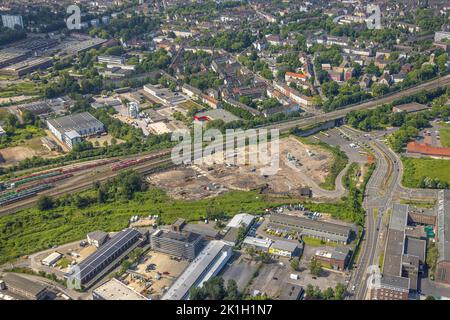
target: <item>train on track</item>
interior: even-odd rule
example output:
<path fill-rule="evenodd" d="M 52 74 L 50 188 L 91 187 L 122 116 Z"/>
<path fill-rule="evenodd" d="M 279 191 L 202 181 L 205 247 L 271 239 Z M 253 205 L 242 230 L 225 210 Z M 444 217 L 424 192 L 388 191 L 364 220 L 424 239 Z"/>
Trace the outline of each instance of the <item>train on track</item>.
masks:
<path fill-rule="evenodd" d="M 165 151 L 152 155 L 148 156 L 138 159 L 125 160 L 111 166 L 112 171 L 116 171 L 143 163 L 144 163 L 148 161 L 163 157 L 169 155 L 170 155 L 171 151 Z"/>
<path fill-rule="evenodd" d="M 117 159 L 111 159 L 109 160 L 104 160 L 93 163 L 86 164 L 63 169 L 62 168 L 36 173 L 12 179 L 6 182 L 0 183 L 1 187 L 0 190 L 7 190 L 0 192 L 0 206 L 16 202 L 36 195 L 37 193 L 54 187 L 53 183 L 59 181 L 72 177 L 73 173 L 109 164 L 118 161 Z M 37 183 L 29 185 L 32 181 Z"/>

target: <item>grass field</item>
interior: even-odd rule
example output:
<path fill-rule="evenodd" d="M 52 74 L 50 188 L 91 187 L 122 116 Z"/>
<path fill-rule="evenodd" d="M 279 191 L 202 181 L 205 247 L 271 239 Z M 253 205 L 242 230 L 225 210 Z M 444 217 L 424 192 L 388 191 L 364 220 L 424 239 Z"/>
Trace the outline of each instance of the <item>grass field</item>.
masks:
<path fill-rule="evenodd" d="M 449 128 L 441 129 L 439 131 L 440 138 L 442 146 L 445 147 L 450 147 L 450 126 Z"/>
<path fill-rule="evenodd" d="M 402 161 L 404 166 L 403 185 L 406 187 L 412 187 L 410 188 L 418 187 L 421 177 L 429 177 L 434 179 L 437 178 L 442 181 L 446 181 L 450 183 L 450 160 L 427 158 L 416 158 L 402 157 Z"/>
<path fill-rule="evenodd" d="M 66 243 L 84 238 L 87 233 L 97 230 L 112 231 L 118 231 L 128 226 L 128 222 L 131 216 L 136 215 L 146 216 L 157 213 L 165 224 L 172 223 L 179 217 L 192 221 L 198 220 L 205 216 L 207 207 L 219 208 L 229 217 L 241 212 L 256 213 L 263 213 L 266 208 L 288 203 L 295 202 L 295 200 L 286 198 L 269 199 L 255 191 L 247 192 L 230 192 L 211 199 L 192 201 L 174 200 L 158 189 L 152 189 L 146 192 L 136 194 L 135 199 L 128 201 L 124 200 L 103 204 L 94 204 L 82 209 L 69 205 L 42 212 L 35 208 L 25 210 L 12 215 L 0 217 L 0 263 L 28 254 L 49 248 L 54 245 Z"/>
<path fill-rule="evenodd" d="M 313 238 L 309 237 L 302 237 L 303 242 L 307 245 L 314 247 L 326 246 L 333 247 L 337 246 L 338 244 L 338 243 L 331 241 L 327 242 L 320 239 Z"/>

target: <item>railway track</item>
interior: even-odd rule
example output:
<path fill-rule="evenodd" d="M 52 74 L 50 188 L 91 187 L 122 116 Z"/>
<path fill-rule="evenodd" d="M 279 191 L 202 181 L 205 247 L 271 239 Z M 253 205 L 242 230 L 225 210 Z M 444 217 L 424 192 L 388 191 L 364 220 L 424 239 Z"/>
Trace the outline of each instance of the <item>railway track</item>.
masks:
<path fill-rule="evenodd" d="M 100 177 L 94 179 L 87 175 L 81 178 L 81 180 L 77 183 L 66 183 L 66 184 L 49 190 L 45 192 L 39 193 L 39 195 L 46 195 L 56 197 L 66 194 L 84 191 L 92 187 L 96 181 L 103 182 L 118 175 L 122 170 L 117 171 L 111 171 Z M 144 174 L 153 172 L 156 169 L 165 166 L 169 166 L 173 164 L 169 156 L 162 159 L 156 159 L 140 165 L 129 168 Z M 23 209 L 29 208 L 36 204 L 38 197 L 33 197 L 31 198 L 27 198 L 22 201 L 3 206 L 0 210 L 0 216 L 11 214 Z"/>

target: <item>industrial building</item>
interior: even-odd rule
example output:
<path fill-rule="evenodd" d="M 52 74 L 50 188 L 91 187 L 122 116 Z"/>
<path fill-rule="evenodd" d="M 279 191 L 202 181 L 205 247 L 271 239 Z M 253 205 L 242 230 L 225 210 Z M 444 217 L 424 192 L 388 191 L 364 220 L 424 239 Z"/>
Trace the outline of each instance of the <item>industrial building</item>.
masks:
<path fill-rule="evenodd" d="M 51 266 L 54 264 L 64 256 L 60 253 L 58 252 L 54 252 L 41 261 L 42 264 L 46 266 Z"/>
<path fill-rule="evenodd" d="M 133 289 L 115 278 L 111 279 L 100 286 L 93 290 L 92 294 L 93 300 L 150 300 Z"/>
<path fill-rule="evenodd" d="M 224 240 L 231 243 L 236 243 L 238 236 L 240 227 L 245 226 L 246 230 L 248 230 L 252 224 L 255 218 L 255 216 L 245 213 L 242 213 L 235 215 L 228 223 L 225 229 L 226 233 L 223 239 Z"/>
<path fill-rule="evenodd" d="M 281 256 L 290 258 L 294 256 L 299 256 L 301 252 L 301 251 L 298 244 L 297 243 L 283 240 L 275 240 L 272 244 L 269 249 L 269 253 Z"/>
<path fill-rule="evenodd" d="M 0 68 L 19 62 L 26 59 L 27 57 L 27 52 L 22 50 L 9 49 L 5 49 L 0 51 Z"/>
<path fill-rule="evenodd" d="M 218 274 L 232 256 L 232 246 L 223 241 L 217 240 L 209 242 L 209 243 L 192 262 L 178 279 L 174 283 L 164 295 L 161 299 L 166 300 L 184 300 L 189 298 L 189 291 L 194 287 L 200 287 L 204 282 L 209 280 L 212 277 Z"/>
<path fill-rule="evenodd" d="M 370 298 L 373 300 L 407 300 L 409 296 L 410 279 L 402 277 L 397 276 L 383 275 L 380 280 L 380 284 L 374 284 L 373 288 L 370 289 Z"/>
<path fill-rule="evenodd" d="M 171 107 L 175 106 L 186 101 L 186 99 L 184 96 L 177 92 L 173 92 L 166 88 L 160 85 L 154 85 L 148 84 L 144 86 L 144 91 L 149 94 L 153 98 L 154 98 L 159 102 L 160 102 L 166 106 Z"/>
<path fill-rule="evenodd" d="M 99 57 L 98 55 L 98 62 L 101 63 L 105 63 L 108 65 L 121 65 L 125 63 L 125 57 L 123 56 L 115 56 L 107 55 L 109 56 L 104 55 L 100 55 Z"/>
<path fill-rule="evenodd" d="M 44 69 L 48 68 L 53 65 L 53 58 L 49 57 L 33 57 L 26 60 L 18 62 L 0 69 L 0 74 L 6 75 L 17 76 L 19 77 L 33 72 L 37 70 Z"/>
<path fill-rule="evenodd" d="M 250 247 L 256 250 L 257 251 L 268 252 L 270 247 L 272 244 L 272 240 L 268 239 L 262 239 L 254 237 L 247 236 L 243 241 L 242 244 L 243 247 Z"/>
<path fill-rule="evenodd" d="M 437 263 L 436 272 L 436 281 L 444 282 L 445 283 L 450 284 L 450 190 L 440 190 L 438 194 L 438 200 L 436 209 L 437 211 L 437 216 L 438 226 L 437 230 L 438 248 L 439 255 Z"/>
<path fill-rule="evenodd" d="M 70 148 L 72 148 L 75 143 L 81 142 L 82 137 L 103 133 L 105 129 L 103 124 L 89 113 L 84 111 L 83 113 L 75 114 L 47 120 L 47 125 L 49 129 L 56 137 Z"/>
<path fill-rule="evenodd" d="M 137 246 L 142 243 L 141 234 L 137 229 L 125 229 L 112 237 L 106 244 L 102 246 L 84 260 L 68 274 L 69 281 L 73 282 L 82 286 L 90 286 L 113 267 L 120 263 L 121 259 L 123 258 Z"/>
<path fill-rule="evenodd" d="M 103 245 L 109 238 L 109 234 L 103 231 L 101 231 L 97 230 L 87 234 L 87 240 L 89 244 L 97 247 L 97 248 Z"/>
<path fill-rule="evenodd" d="M 351 227 L 347 225 L 334 223 L 326 221 L 320 221 L 309 219 L 304 217 L 282 214 L 273 214 L 269 217 L 269 221 L 268 227 L 272 229 L 285 230 L 289 232 L 294 232 L 298 233 L 302 236 L 304 236 L 321 239 L 325 241 L 332 241 L 347 244 L 351 237 L 353 231 Z"/>
<path fill-rule="evenodd" d="M 347 247 L 338 246 L 331 251 L 324 250 L 320 250 L 316 251 L 315 255 L 315 259 L 323 265 L 336 270 L 344 270 L 349 262 L 350 256 L 350 249 Z"/>
<path fill-rule="evenodd" d="M 38 101 L 22 105 L 17 108 L 18 110 L 20 115 L 23 116 L 25 112 L 28 112 L 35 116 L 39 116 L 51 113 L 52 111 L 51 107 L 47 101 Z"/>
<path fill-rule="evenodd" d="M 190 232 L 184 231 L 179 232 L 171 230 L 163 230 L 159 229 L 152 233 L 150 237 L 151 249 L 162 252 L 182 258 L 190 260 L 193 260 L 201 250 L 202 246 L 202 237 L 198 234 Z"/>
<path fill-rule="evenodd" d="M 418 288 L 419 276 L 423 271 L 423 267 L 425 263 L 426 245 L 426 240 L 422 239 L 419 232 L 412 232 L 415 228 L 408 226 L 409 218 L 409 205 L 395 204 L 394 203 L 388 229 L 384 255 L 382 282 L 380 286 L 372 289 L 372 299 L 408 299 L 410 293 L 415 293 Z"/>
<path fill-rule="evenodd" d="M 6 273 L 3 278 L 6 284 L 8 291 L 14 294 L 16 294 L 27 299 L 34 300 L 41 300 L 46 298 L 48 294 L 48 290 L 45 286 L 41 284 L 27 279 L 16 274 L 10 273 Z"/>

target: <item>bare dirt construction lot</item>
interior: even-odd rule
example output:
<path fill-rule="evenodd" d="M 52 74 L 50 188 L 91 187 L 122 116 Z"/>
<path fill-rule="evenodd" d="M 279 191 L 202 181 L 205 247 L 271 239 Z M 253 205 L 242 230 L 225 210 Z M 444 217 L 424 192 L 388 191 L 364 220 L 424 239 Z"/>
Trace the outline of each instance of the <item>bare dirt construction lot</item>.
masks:
<path fill-rule="evenodd" d="M 206 177 L 204 171 L 203 173 L 196 167 L 181 167 L 176 169 L 162 172 L 151 175 L 147 177 L 147 181 L 151 184 L 163 189 L 171 196 L 177 199 L 182 199 L 191 200 L 200 199 L 216 195 L 227 190 L 227 189 L 222 186 L 217 185 L 213 186 L 212 185 L 208 186 L 212 181 Z"/>
<path fill-rule="evenodd" d="M 41 138 L 37 137 L 26 141 L 23 145 L 1 149 L 0 153 L 4 160 L 6 165 L 12 165 L 18 162 L 31 157 L 36 156 L 45 158 L 49 158 L 54 157 L 59 155 L 59 153 L 55 151 L 50 151 L 42 145 Z"/>
<path fill-rule="evenodd" d="M 255 165 L 250 165 L 248 156 L 246 163 L 231 165 L 224 163 L 218 154 L 203 157 L 203 164 L 195 164 L 189 167 L 179 168 L 149 176 L 148 181 L 152 184 L 163 189 L 176 198 L 193 199 L 205 198 L 227 190 L 250 190 L 263 187 L 271 193 L 292 194 L 298 195 L 300 187 L 309 185 L 308 180 L 312 180 L 318 184 L 325 181 L 333 161 L 333 155 L 328 151 L 316 146 L 304 144 L 293 137 L 280 140 L 279 147 L 279 170 L 274 174 L 268 170 L 270 163 L 263 163 Z M 241 155 L 243 150 L 239 150 L 235 155 Z M 287 160 L 289 153 L 291 160 Z M 250 154 L 257 151 L 249 151 Z"/>
<path fill-rule="evenodd" d="M 160 252 L 150 251 L 144 255 L 140 262 L 135 269 L 133 274 L 128 274 L 125 280 L 129 283 L 128 285 L 145 296 L 151 295 L 153 299 L 160 299 L 164 293 L 182 273 L 190 263 L 186 260 L 182 260 Z"/>

